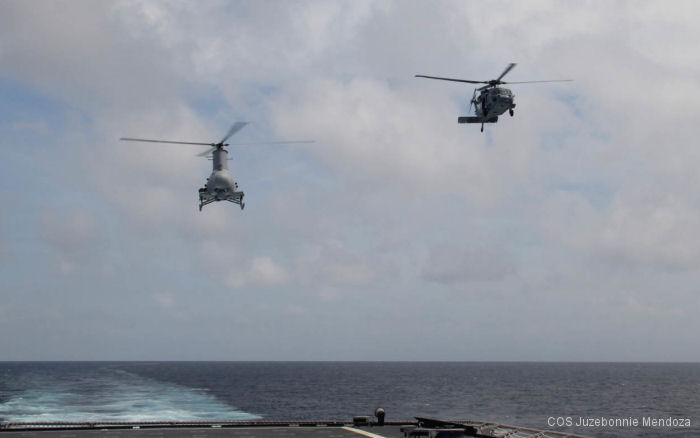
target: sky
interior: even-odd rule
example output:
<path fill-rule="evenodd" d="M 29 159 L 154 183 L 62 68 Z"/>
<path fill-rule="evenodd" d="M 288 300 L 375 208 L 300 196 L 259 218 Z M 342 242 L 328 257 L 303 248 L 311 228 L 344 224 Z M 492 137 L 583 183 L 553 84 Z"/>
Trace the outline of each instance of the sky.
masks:
<path fill-rule="evenodd" d="M 0 360 L 411 360 L 504 361 L 700 361 L 700 127 L 700 35 L 698 2 L 612 1 L 215 1 L 8 1 L 0 2 Z M 245 195 L 246 209 L 221 201 L 199 211 L 197 195 L 212 167 L 198 146 L 119 142 L 120 136 L 201 142 L 217 142 L 235 121 L 250 121 L 230 142 L 314 139 L 314 144 L 231 146 L 229 167 Z M 467 114 L 472 85 L 415 78 L 417 74 L 484 80 L 496 78 L 511 61 L 518 64 L 504 80 L 574 79 L 565 83 L 514 85 L 516 113 L 486 127 L 456 124 L 457 117 Z"/>

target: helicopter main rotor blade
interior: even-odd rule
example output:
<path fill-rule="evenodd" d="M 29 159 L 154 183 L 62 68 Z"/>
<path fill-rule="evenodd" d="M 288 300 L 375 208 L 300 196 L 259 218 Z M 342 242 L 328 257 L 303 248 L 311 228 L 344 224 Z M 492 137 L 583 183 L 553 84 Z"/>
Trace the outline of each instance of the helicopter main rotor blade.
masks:
<path fill-rule="evenodd" d="M 300 141 L 271 141 L 255 142 L 233 143 L 227 143 L 226 146 L 238 146 L 257 145 L 280 144 L 298 144 L 315 143 L 315 140 L 304 140 Z M 198 156 L 206 156 L 208 155 L 217 149 L 217 147 L 212 147 L 207 150 L 197 155 Z"/>
<path fill-rule="evenodd" d="M 503 72 L 496 80 L 497 82 L 501 80 L 509 71 L 513 69 L 516 65 L 515 63 L 510 63 Z"/>
<path fill-rule="evenodd" d="M 440 77 L 421 75 L 415 75 L 415 77 L 427 78 L 432 79 L 451 81 L 458 82 L 468 83 L 479 84 L 484 83 L 488 83 L 488 81 L 479 81 L 469 80 L 459 79 Z"/>
<path fill-rule="evenodd" d="M 234 146 L 257 145 L 276 144 L 302 144 L 315 143 L 315 140 L 302 140 L 300 141 L 269 141 L 255 142 L 235 143 L 231 143 L 227 145 Z"/>
<path fill-rule="evenodd" d="M 196 155 L 198 156 L 206 156 L 208 155 L 217 149 L 216 147 L 212 147 L 206 150 L 206 151 L 199 154 Z"/>
<path fill-rule="evenodd" d="M 503 82 L 503 84 L 517 84 L 532 83 L 536 83 L 555 82 L 568 82 L 573 81 L 572 79 L 568 79 L 566 80 L 545 80 L 531 81 L 511 82 Z"/>
<path fill-rule="evenodd" d="M 237 122 L 235 123 L 234 123 L 225 136 L 219 143 L 223 143 L 234 134 L 248 124 L 247 122 Z"/>
<path fill-rule="evenodd" d="M 202 145 L 211 146 L 214 144 L 212 143 L 190 142 L 171 141 L 161 140 L 146 139 L 134 138 L 120 138 L 120 140 L 125 141 L 149 142 L 158 143 L 182 144 L 197 145 Z"/>

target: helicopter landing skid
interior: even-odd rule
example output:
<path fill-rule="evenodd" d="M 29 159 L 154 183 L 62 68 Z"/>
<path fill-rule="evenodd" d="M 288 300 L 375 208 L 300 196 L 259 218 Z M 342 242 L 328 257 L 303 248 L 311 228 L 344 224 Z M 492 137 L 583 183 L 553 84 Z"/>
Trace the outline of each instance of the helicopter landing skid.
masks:
<path fill-rule="evenodd" d="M 244 193 L 242 192 L 234 192 L 233 196 L 226 199 L 227 201 L 231 202 L 240 206 L 241 210 L 243 210 L 245 206 L 245 204 L 243 201 Z"/>
<path fill-rule="evenodd" d="M 214 202 L 221 201 L 227 201 L 231 202 L 240 206 L 242 211 L 246 205 L 243 201 L 244 193 L 242 192 L 234 192 L 231 196 L 224 198 L 218 198 L 214 196 L 207 196 L 205 190 L 200 190 L 200 194 L 199 201 L 200 199 L 199 209 L 201 212 L 203 207 Z"/>
<path fill-rule="evenodd" d="M 216 199 L 212 198 L 208 199 L 200 198 L 199 211 L 202 211 L 202 208 L 206 205 L 210 204 L 216 201 Z"/>

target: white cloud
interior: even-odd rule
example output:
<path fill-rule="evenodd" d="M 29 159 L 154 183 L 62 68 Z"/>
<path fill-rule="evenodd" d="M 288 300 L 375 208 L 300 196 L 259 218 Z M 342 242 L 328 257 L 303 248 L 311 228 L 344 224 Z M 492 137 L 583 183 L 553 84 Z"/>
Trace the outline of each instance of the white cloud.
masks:
<path fill-rule="evenodd" d="M 382 266 L 377 265 L 371 266 L 372 261 L 379 261 L 373 257 L 362 258 L 354 249 L 341 240 L 329 239 L 314 245 L 305 245 L 296 260 L 296 271 L 299 276 L 301 284 L 319 290 L 333 290 L 332 296 L 338 294 L 342 288 L 353 288 L 366 287 L 378 280 L 385 280 L 381 274 Z"/>
<path fill-rule="evenodd" d="M 467 143 L 469 139 L 455 123 L 456 115 L 445 99 L 437 98 L 426 101 L 426 93 L 416 94 L 407 90 L 393 90 L 385 81 L 357 79 L 348 83 L 331 80 L 311 81 L 300 87 L 296 87 L 271 105 L 274 121 L 280 131 L 290 137 L 298 137 L 314 133 L 317 143 L 306 148 L 342 176 L 351 187 L 362 192 L 390 189 L 408 198 L 452 185 L 478 196 L 488 191 L 489 165 L 480 144 Z"/>
<path fill-rule="evenodd" d="M 290 315 L 299 316 L 304 315 L 308 313 L 308 309 L 303 306 L 302 306 L 295 304 L 289 304 L 285 307 L 284 312 L 285 314 Z"/>
<path fill-rule="evenodd" d="M 176 304 L 175 300 L 171 294 L 164 293 L 153 294 L 153 298 L 158 305 L 163 308 L 168 309 L 173 308 Z"/>
<path fill-rule="evenodd" d="M 422 272 L 423 278 L 429 281 L 446 284 L 453 284 L 477 281 L 494 281 L 501 280 L 506 276 L 514 273 L 514 267 L 504 252 L 487 248 L 461 248 L 449 245 L 443 245 L 431 249 Z"/>
<path fill-rule="evenodd" d="M 476 318 L 524 305 L 535 317 L 522 321 L 522 344 L 546 332 L 563 344 L 591 325 L 620 334 L 604 348 L 616 360 L 614 344 L 625 340 L 615 314 L 600 311 L 609 305 L 630 321 L 670 326 L 673 313 L 650 312 L 671 283 L 679 307 L 696 305 L 690 287 L 698 280 L 700 183 L 696 115 L 700 109 L 694 1 L 666 7 L 653 2 L 618 2 L 603 8 L 548 1 L 487 4 L 476 2 L 243 2 L 170 3 L 130 0 L 104 4 L 86 1 L 31 4 L 4 1 L 0 7 L 0 58 L 3 77 L 20 96 L 1 128 L 7 141 L 20 143 L 28 132 L 52 138 L 50 142 L 9 152 L 0 167 L 15 208 L 2 213 L 5 279 L 19 290 L 51 282 L 55 291 L 93 290 L 94 309 L 118 295 L 110 308 L 116 314 L 145 295 L 161 306 L 188 307 L 195 316 L 243 306 L 256 316 L 241 318 L 241 329 L 285 315 L 319 314 L 340 302 L 351 312 L 366 308 L 366 302 L 389 302 L 397 315 L 441 310 L 446 300 L 457 310 L 479 308 Z M 247 210 L 219 203 L 197 211 L 197 191 L 212 168 L 196 155 L 198 147 L 119 143 L 121 136 L 216 142 L 234 120 L 256 121 L 236 136 L 242 140 L 314 138 L 313 145 L 235 149 L 232 167 L 246 194 Z M 480 132 L 476 126 L 457 125 L 456 117 L 465 113 L 472 87 L 413 78 L 414 73 L 486 79 L 496 76 L 510 62 L 519 62 L 506 80 L 573 78 L 575 83 L 515 86 L 517 112 Z M 42 263 L 48 258 L 62 273 L 85 274 L 88 265 L 102 275 L 99 289 L 88 276 L 43 274 L 27 279 L 26 260 Z M 510 351 L 512 331 L 485 331 L 471 351 Z M 393 329 L 383 314 L 365 328 L 339 320 L 331 331 Z M 476 304 L 448 289 L 473 284 L 491 292 Z M 570 315 L 576 328 L 552 334 L 544 316 Z M 449 319 L 431 334 L 448 341 L 468 323 Z M 288 332 L 309 329 L 304 318 L 287 318 L 299 325 L 273 325 Z M 265 335 L 250 331 L 251 343 L 263 344 Z M 16 308 L 34 304 L 27 292 Z M 74 312 L 61 307 L 68 325 Z M 529 306 L 534 294 L 543 308 Z M 671 327 L 658 336 L 674 338 Z M 36 172 L 18 172 L 32 164 Z"/>
<path fill-rule="evenodd" d="M 677 193 L 663 192 L 649 185 L 620 192 L 606 209 L 598 210 L 585 200 L 574 194 L 562 193 L 552 199 L 543 222 L 554 234 L 555 238 L 576 249 L 608 262 L 615 261 L 630 264 L 642 264 L 649 267 L 695 269 L 700 261 L 700 233 L 697 228 L 696 218 L 700 215 L 697 205 Z"/>
<path fill-rule="evenodd" d="M 100 250 L 103 246 L 103 240 L 100 235 L 102 230 L 93 214 L 84 208 L 73 206 L 47 209 L 41 214 L 39 231 L 41 239 L 53 249 L 56 259 L 57 268 L 60 273 L 66 275 L 74 273 L 80 266 L 94 262 L 101 257 Z"/>
<path fill-rule="evenodd" d="M 225 277 L 227 286 L 233 289 L 260 287 L 280 286 L 288 283 L 291 279 L 290 275 L 285 268 L 279 265 L 269 257 L 254 257 L 248 266 L 242 270 L 233 266 L 229 267 L 226 271 Z"/>
<path fill-rule="evenodd" d="M 252 260 L 250 271 L 251 280 L 256 284 L 266 286 L 281 285 L 287 283 L 290 277 L 286 270 L 282 267 L 278 265 L 269 257 L 257 257 Z"/>

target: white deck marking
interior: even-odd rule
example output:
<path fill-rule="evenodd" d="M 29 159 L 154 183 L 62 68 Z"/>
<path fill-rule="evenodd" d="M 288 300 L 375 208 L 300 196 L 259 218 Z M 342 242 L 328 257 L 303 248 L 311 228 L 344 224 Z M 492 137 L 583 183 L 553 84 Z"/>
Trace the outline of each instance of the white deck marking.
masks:
<path fill-rule="evenodd" d="M 362 435 L 369 438 L 386 438 L 386 437 L 376 434 L 372 433 L 359 429 L 347 426 L 343 426 L 342 429 Z"/>

